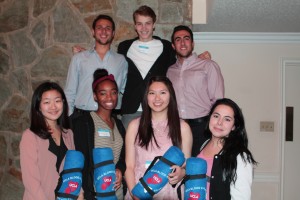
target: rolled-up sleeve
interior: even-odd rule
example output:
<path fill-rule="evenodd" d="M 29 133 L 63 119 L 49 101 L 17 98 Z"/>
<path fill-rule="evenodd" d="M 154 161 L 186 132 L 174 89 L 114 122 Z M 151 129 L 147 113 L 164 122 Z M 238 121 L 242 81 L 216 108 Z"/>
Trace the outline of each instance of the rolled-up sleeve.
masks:
<path fill-rule="evenodd" d="M 77 66 L 78 64 L 76 60 L 76 55 L 74 55 L 69 66 L 68 73 L 66 81 L 65 89 L 64 90 L 67 100 L 69 108 L 69 115 L 71 115 L 73 113 L 75 101 L 76 96 L 77 92 L 78 84 L 78 71 Z"/>
<path fill-rule="evenodd" d="M 218 64 L 214 62 L 212 62 L 211 60 L 210 65 L 208 68 L 208 79 L 207 77 L 208 83 L 208 91 L 211 102 L 213 104 L 217 99 L 224 98 L 225 89 L 224 88 L 224 80 L 222 75 L 221 70 Z"/>

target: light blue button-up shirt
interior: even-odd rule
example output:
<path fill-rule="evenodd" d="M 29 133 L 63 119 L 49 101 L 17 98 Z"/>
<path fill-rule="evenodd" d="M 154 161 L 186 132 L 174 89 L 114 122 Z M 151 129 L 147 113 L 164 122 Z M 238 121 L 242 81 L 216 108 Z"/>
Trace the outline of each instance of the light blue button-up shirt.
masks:
<path fill-rule="evenodd" d="M 117 83 L 119 91 L 119 95 L 117 109 L 121 108 L 122 96 L 124 91 L 127 78 L 128 65 L 123 55 L 117 53 L 111 50 L 107 52 L 103 60 L 98 55 L 94 48 L 78 53 L 73 56 L 70 64 L 65 88 L 65 92 L 69 107 L 69 116 L 73 113 L 75 107 L 79 109 L 91 111 L 97 110 L 98 106 L 93 97 L 92 85 L 93 79 L 93 75 L 96 69 L 103 68 L 107 70 L 109 74 L 113 74 Z"/>

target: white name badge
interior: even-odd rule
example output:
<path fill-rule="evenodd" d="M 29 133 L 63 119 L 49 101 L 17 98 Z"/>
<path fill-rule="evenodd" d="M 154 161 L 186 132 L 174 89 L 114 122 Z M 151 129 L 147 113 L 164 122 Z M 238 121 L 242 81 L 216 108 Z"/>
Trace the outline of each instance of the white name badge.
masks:
<path fill-rule="evenodd" d="M 139 52 L 144 53 L 148 53 L 149 51 L 149 47 L 147 46 L 141 45 L 137 46 L 140 48 L 138 48 Z"/>
<path fill-rule="evenodd" d="M 98 130 L 98 135 L 101 137 L 110 137 L 110 131 L 108 129 L 104 129 L 100 128 Z"/>

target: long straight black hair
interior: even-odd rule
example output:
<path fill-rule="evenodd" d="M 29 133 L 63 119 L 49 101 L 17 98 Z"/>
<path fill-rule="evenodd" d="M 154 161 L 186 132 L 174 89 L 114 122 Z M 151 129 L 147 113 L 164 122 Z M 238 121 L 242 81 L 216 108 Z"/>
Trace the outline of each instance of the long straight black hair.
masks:
<path fill-rule="evenodd" d="M 182 139 L 181 136 L 180 122 L 175 93 L 174 89 L 171 82 L 167 77 L 163 76 L 154 76 L 149 79 L 147 84 L 143 99 L 142 105 L 143 111 L 141 117 L 137 135 L 135 140 L 138 140 L 139 145 L 148 149 L 150 143 L 153 139 L 157 147 L 159 147 L 156 139 L 154 135 L 152 124 L 152 111 L 148 104 L 148 100 L 147 96 L 148 96 L 149 89 L 152 83 L 156 82 L 160 82 L 165 84 L 170 94 L 170 99 L 169 101 L 167 115 L 169 132 L 168 135 L 171 140 L 173 145 L 181 148 Z"/>
<path fill-rule="evenodd" d="M 221 151 L 222 152 L 221 161 L 221 166 L 223 170 L 223 174 L 224 180 L 235 183 L 237 176 L 236 172 L 237 166 L 237 156 L 240 155 L 244 162 L 248 162 L 255 165 L 257 164 L 248 148 L 248 139 L 243 115 L 241 110 L 237 104 L 230 99 L 224 98 L 216 101 L 212 107 L 209 116 L 209 120 L 216 107 L 220 105 L 225 105 L 231 107 L 234 113 L 234 130 L 231 131 L 228 136 L 223 138 L 223 147 Z M 205 132 L 211 135 L 211 130 L 210 132 L 208 125 Z"/>
<path fill-rule="evenodd" d="M 41 138 L 43 139 L 47 139 L 51 136 L 47 122 L 40 110 L 40 106 L 42 98 L 42 95 L 46 92 L 51 90 L 55 90 L 59 92 L 61 95 L 63 103 L 63 111 L 61 115 L 57 120 L 57 124 L 58 124 L 62 132 L 64 132 L 64 129 L 69 129 L 70 125 L 68 115 L 68 106 L 67 102 L 66 97 L 63 90 L 57 83 L 48 81 L 39 85 L 35 90 L 32 97 L 31 108 L 31 121 L 30 130 Z"/>

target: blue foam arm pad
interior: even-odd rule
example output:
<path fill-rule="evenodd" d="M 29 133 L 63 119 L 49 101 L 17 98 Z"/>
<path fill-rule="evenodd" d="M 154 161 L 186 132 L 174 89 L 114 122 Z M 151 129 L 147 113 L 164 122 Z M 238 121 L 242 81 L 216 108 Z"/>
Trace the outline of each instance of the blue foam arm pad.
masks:
<path fill-rule="evenodd" d="M 184 195 L 184 199 L 187 200 L 205 200 L 206 198 L 206 189 L 207 181 L 206 177 L 207 169 L 207 164 L 205 160 L 200 158 L 199 158 L 192 157 L 187 159 L 186 164 L 186 175 L 192 175 L 190 176 L 197 175 L 203 175 L 203 177 L 194 179 L 187 180 L 185 184 Z"/>
<path fill-rule="evenodd" d="M 83 169 L 84 163 L 84 158 L 83 154 L 79 151 L 72 150 L 68 150 L 65 157 L 63 172 L 67 172 L 68 173 L 62 173 L 62 183 L 59 190 L 58 191 L 59 194 L 73 195 L 78 196 L 80 192 L 82 185 L 82 174 L 81 170 Z M 73 198 L 62 197 L 58 196 L 56 200 L 68 200 Z M 72 170 L 74 169 L 78 169 L 72 172 L 68 171 L 68 170 Z"/>
<path fill-rule="evenodd" d="M 156 194 L 167 184 L 168 180 L 168 175 L 172 170 L 169 165 L 164 162 L 160 159 L 142 178 L 152 191 Z M 166 153 L 162 156 L 176 165 L 177 165 L 181 167 L 185 160 L 183 152 L 177 147 L 176 146 L 172 146 L 165 152 Z M 140 199 L 152 199 L 152 197 L 143 186 L 140 181 L 139 181 L 132 190 L 132 194 Z"/>
<path fill-rule="evenodd" d="M 101 194 L 105 196 L 101 197 L 97 197 L 96 196 L 97 200 L 117 200 L 117 198 L 115 194 L 110 194 L 110 193 L 115 191 L 114 188 L 114 183 L 116 180 L 115 165 L 113 162 L 109 162 L 108 161 L 113 161 L 114 159 L 113 152 L 111 148 L 94 148 L 93 151 L 93 160 L 95 165 L 99 164 L 100 163 L 107 162 L 109 163 L 107 163 L 101 166 L 94 169 L 94 184 L 96 192 Z"/>

